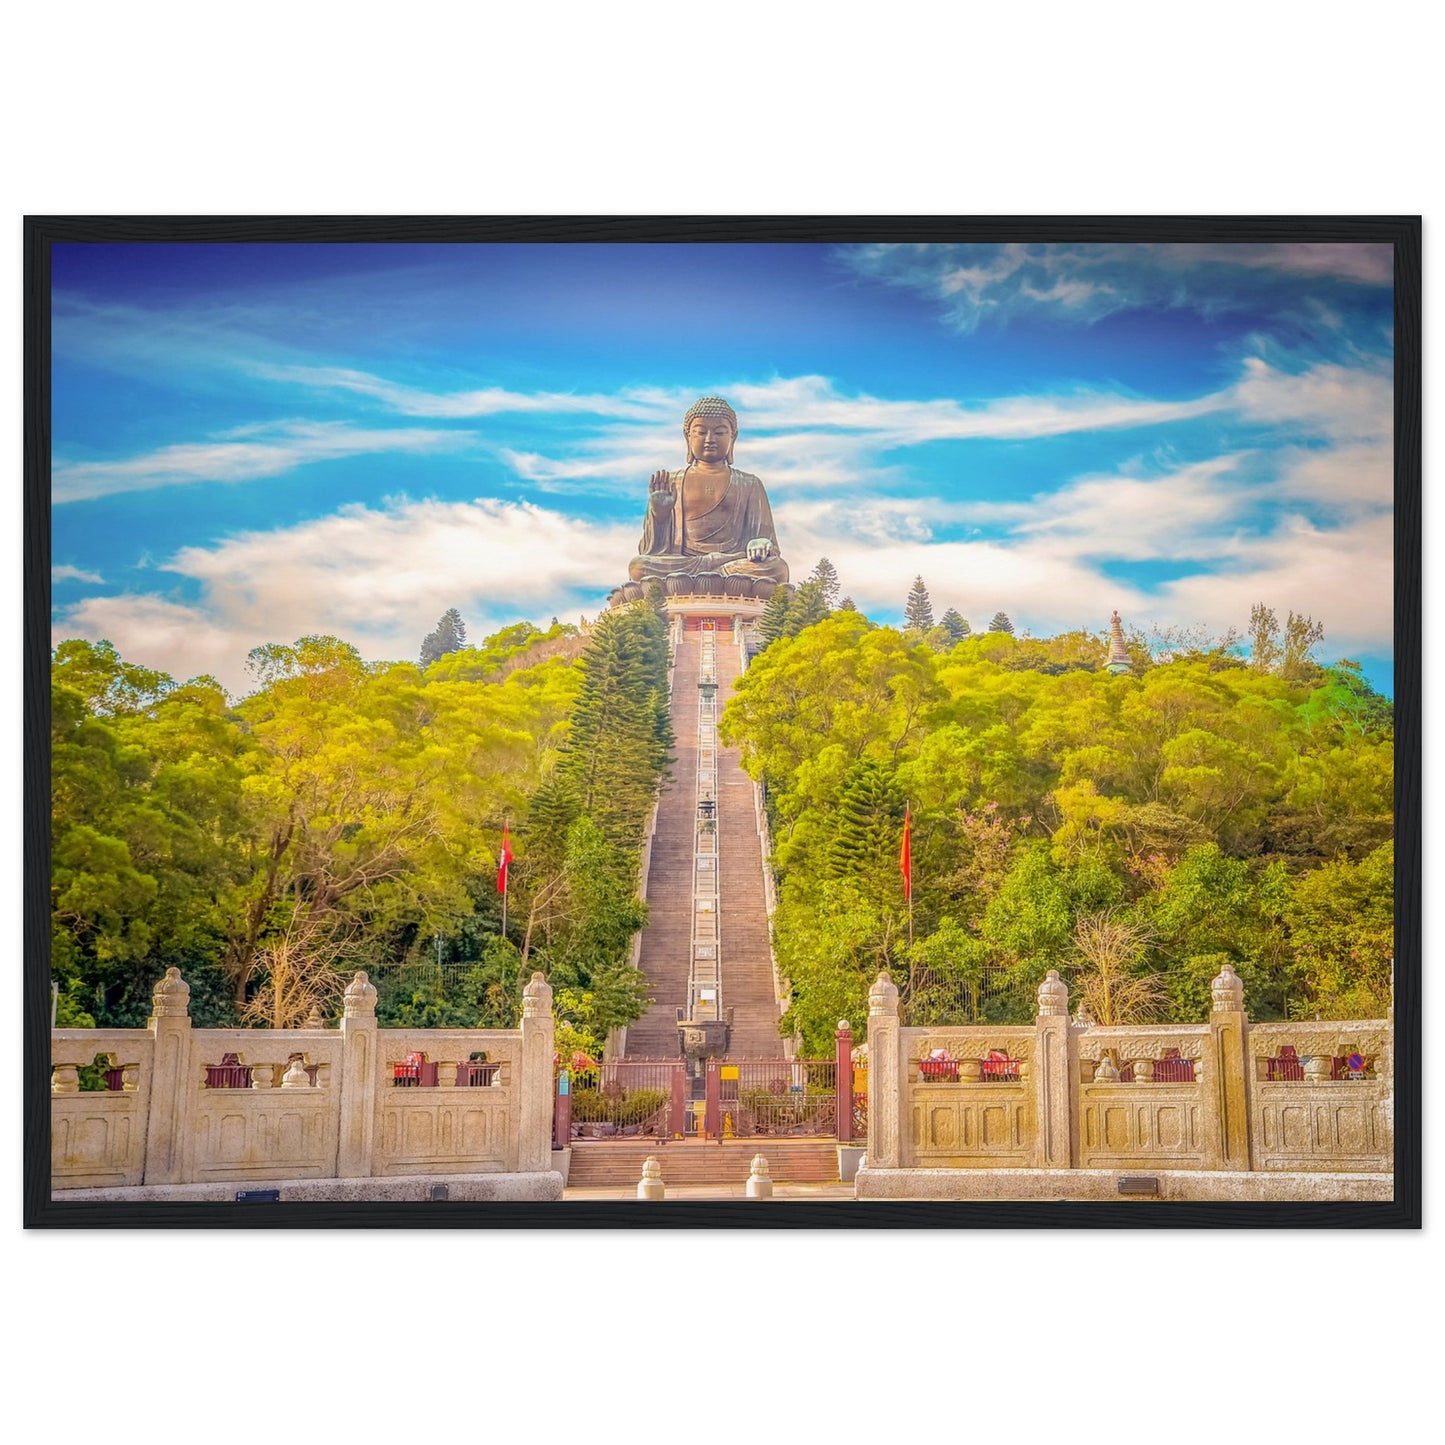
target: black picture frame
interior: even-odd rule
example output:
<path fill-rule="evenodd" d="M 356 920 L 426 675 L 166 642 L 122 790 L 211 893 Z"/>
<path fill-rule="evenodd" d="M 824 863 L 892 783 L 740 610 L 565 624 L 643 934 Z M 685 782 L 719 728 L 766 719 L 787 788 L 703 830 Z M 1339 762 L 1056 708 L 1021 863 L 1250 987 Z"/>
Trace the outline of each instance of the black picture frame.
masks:
<path fill-rule="evenodd" d="M 31 216 L 24 219 L 24 530 L 23 1221 L 27 1228 L 766 1228 L 1031 1227 L 1104 1228 L 1419 1228 L 1422 1221 L 1421 697 L 1422 297 L 1421 219 L 1417 216 L 893 217 L 651 217 Z M 1000 242 L 1388 242 L 1394 249 L 1394 603 L 1396 765 L 1395 1196 L 1391 1202 L 1180 1203 L 1149 1209 L 1131 1203 L 733 1202 L 672 1201 L 644 1212 L 628 1201 L 551 1204 L 314 1203 L 101 1203 L 50 1198 L 49 1025 L 50 250 L 55 243 L 241 243 L 582 242 L 630 243 L 943 241 Z"/>

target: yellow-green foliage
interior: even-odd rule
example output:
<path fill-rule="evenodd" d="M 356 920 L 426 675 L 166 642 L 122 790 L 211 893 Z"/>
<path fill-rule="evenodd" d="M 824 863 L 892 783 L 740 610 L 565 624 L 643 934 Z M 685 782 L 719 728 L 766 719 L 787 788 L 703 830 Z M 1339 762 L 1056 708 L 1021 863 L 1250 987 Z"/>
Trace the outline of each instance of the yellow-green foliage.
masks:
<path fill-rule="evenodd" d="M 1166 991 L 1174 1018 L 1199 1018 L 1208 1001 L 1207 970 L 1232 960 L 1245 978 L 1255 1016 L 1386 1008 L 1392 935 L 1393 730 L 1391 710 L 1349 663 L 1285 673 L 1251 669 L 1218 648 L 1156 665 L 1136 642 L 1130 674 L 1103 672 L 1104 640 L 1075 632 L 1051 640 L 975 634 L 941 650 L 848 611 L 773 644 L 750 666 L 720 724 L 725 740 L 741 746 L 746 768 L 767 785 L 781 900 L 774 925 L 780 962 L 792 981 L 792 1025 L 822 1048 L 838 1017 L 863 1018 L 869 981 L 883 965 L 935 1015 L 945 994 L 975 1016 L 1026 1016 L 1031 983 L 1050 965 L 1076 976 L 1089 965 L 1078 943 L 1080 922 L 1107 914 L 1139 934 L 1130 969 Z M 913 815 L 913 950 L 897 861 L 901 808 L 889 848 L 859 833 L 859 809 L 850 803 L 865 761 L 879 771 Z"/>

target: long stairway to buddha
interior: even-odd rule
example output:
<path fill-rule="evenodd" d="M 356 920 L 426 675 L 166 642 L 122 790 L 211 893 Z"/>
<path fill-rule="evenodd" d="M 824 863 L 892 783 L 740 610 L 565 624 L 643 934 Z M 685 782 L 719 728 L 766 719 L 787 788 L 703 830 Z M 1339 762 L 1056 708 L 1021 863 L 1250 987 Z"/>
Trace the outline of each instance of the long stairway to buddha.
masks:
<path fill-rule="evenodd" d="M 716 946 L 699 948 L 699 973 L 716 967 L 718 1003 L 733 1018 L 728 1057 L 739 1059 L 780 1058 L 785 1052 L 779 1029 L 763 872 L 764 862 L 753 784 L 741 768 L 737 749 L 712 744 L 707 719 L 721 714 L 742 668 L 737 635 L 721 621 L 715 631 L 683 630 L 678 633 L 671 696 L 671 720 L 676 741 L 673 772 L 660 796 L 645 890 L 650 920 L 641 937 L 640 965 L 654 999 L 647 1013 L 627 1030 L 625 1052 L 627 1060 L 680 1058 L 677 1011 L 689 1009 L 694 943 L 706 933 L 694 921 L 707 916 L 712 875 L 716 875 Z M 699 829 L 699 797 L 704 790 L 715 794 L 715 829 Z M 715 712 L 703 699 L 705 649 L 717 684 Z M 707 740 L 700 756 L 699 733 Z"/>

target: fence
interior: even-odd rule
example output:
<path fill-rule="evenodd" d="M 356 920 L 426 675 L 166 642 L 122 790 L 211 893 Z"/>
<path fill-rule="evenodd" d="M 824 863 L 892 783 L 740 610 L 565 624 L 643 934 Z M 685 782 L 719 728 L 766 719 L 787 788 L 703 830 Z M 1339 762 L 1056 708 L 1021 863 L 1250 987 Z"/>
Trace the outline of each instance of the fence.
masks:
<path fill-rule="evenodd" d="M 1152 1169 L 1385 1173 L 1393 1168 L 1393 1084 L 1390 1021 L 1247 1023 L 1241 982 L 1228 965 L 1213 981 L 1211 1018 L 1203 1024 L 1112 1027 L 1070 1022 L 1067 988 L 1053 970 L 1039 988 L 1033 1025 L 903 1027 L 896 985 L 883 973 L 870 991 L 868 1046 L 868 1169 Z"/>
<path fill-rule="evenodd" d="M 147 1029 L 52 1031 L 52 1188 L 67 1188 L 436 1173 L 531 1173 L 549 1170 L 553 1041 L 550 989 L 538 973 L 526 988 L 519 1030 L 382 1030 L 376 1026 L 374 986 L 359 972 L 347 989 L 341 1027 L 292 1030 L 192 1029 L 188 986 L 173 967 L 155 989 Z M 96 1056 L 103 1057 L 104 1090 L 82 1089 L 82 1073 L 95 1077 Z"/>
<path fill-rule="evenodd" d="M 863 1138 L 867 1125 L 866 1070 L 855 1067 L 851 1027 L 842 1022 L 835 1036 L 835 1055 L 833 1059 L 707 1060 L 695 1068 L 682 1060 L 606 1062 L 559 1070 L 556 1080 L 553 1143 L 559 1149 L 574 1139 L 647 1137 L 655 1139 L 833 1137 L 844 1144 Z"/>

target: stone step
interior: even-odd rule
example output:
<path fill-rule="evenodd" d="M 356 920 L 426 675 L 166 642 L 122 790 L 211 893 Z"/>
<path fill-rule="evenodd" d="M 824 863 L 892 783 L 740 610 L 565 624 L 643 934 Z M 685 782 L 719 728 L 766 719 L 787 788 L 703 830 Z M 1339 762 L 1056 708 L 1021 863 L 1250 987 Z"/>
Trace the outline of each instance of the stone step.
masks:
<path fill-rule="evenodd" d="M 762 1137 L 720 1141 L 574 1140 L 568 1174 L 568 1188 L 624 1187 L 641 1179 L 643 1162 L 650 1156 L 658 1158 L 664 1183 L 681 1184 L 742 1182 L 748 1179 L 752 1157 L 761 1153 L 768 1161 L 770 1177 L 777 1182 L 827 1182 L 839 1179 L 836 1143 L 833 1139 L 774 1139 Z"/>

